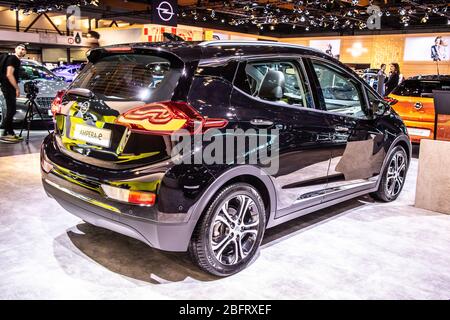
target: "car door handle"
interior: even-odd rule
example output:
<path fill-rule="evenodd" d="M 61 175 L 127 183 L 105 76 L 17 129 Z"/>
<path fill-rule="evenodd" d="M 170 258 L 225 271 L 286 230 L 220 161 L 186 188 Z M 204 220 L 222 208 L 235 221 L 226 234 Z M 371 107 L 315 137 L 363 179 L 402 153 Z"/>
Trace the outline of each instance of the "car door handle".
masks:
<path fill-rule="evenodd" d="M 253 119 L 249 122 L 253 125 L 258 126 L 271 126 L 273 125 L 273 121 L 261 119 Z"/>
<path fill-rule="evenodd" d="M 349 130 L 349 128 L 348 127 L 336 126 L 335 129 L 335 131 L 341 133 L 348 132 Z"/>

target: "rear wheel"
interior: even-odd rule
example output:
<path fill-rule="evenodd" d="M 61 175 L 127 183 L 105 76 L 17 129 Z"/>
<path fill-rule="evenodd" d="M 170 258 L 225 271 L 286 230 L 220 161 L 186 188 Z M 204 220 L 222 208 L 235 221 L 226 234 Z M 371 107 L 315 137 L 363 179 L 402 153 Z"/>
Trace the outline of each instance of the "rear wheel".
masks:
<path fill-rule="evenodd" d="M 383 173 L 381 182 L 377 191 L 372 194 L 373 197 L 382 201 L 388 202 L 393 201 L 398 198 L 399 195 L 403 188 L 407 172 L 408 166 L 408 158 L 406 152 L 402 146 L 396 146 L 390 156 L 386 167 Z"/>
<path fill-rule="evenodd" d="M 192 259 L 205 271 L 218 276 L 228 276 L 243 270 L 253 259 L 257 252 L 265 230 L 265 212 L 263 200 L 256 189 L 246 183 L 238 183 L 226 187 L 219 191 L 198 223 L 191 240 L 189 248 Z"/>

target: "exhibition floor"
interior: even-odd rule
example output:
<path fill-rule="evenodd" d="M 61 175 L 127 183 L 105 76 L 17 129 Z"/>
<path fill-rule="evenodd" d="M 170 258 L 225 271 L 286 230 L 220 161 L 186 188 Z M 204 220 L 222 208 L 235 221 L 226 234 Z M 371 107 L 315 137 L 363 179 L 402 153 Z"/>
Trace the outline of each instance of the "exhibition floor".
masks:
<path fill-rule="evenodd" d="M 0 157 L 0 271 L 0 299 L 401 299 L 450 299 L 450 275 L 447 270 L 450 263 L 450 216 L 414 208 L 415 182 L 418 164 L 417 159 L 413 159 L 404 190 L 397 201 L 387 204 L 375 202 L 367 195 L 295 220 L 267 231 L 259 256 L 253 264 L 237 275 L 220 279 L 203 273 L 192 264 L 186 254 L 176 254 L 157 251 L 136 240 L 86 224 L 62 209 L 54 200 L 47 198 L 41 185 L 38 153 Z M 32 145 L 36 152 L 39 147 Z"/>

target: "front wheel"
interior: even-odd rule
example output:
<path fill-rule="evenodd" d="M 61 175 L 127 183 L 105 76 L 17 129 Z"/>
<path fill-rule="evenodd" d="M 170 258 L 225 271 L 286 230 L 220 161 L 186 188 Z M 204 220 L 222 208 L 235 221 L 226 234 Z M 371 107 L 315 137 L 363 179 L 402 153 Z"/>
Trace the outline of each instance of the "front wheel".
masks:
<path fill-rule="evenodd" d="M 405 181 L 408 168 L 409 164 L 408 159 L 406 152 L 402 146 L 395 147 L 390 156 L 385 169 L 383 173 L 381 182 L 377 191 L 372 194 L 373 197 L 382 201 L 389 202 L 393 201 L 397 199 L 404 186 Z"/>
<path fill-rule="evenodd" d="M 229 276 L 242 270 L 251 262 L 256 255 L 265 231 L 265 210 L 263 201 L 257 190 L 250 185 L 243 183 L 237 183 L 221 189 L 217 194 L 198 223 L 191 240 L 189 248 L 192 259 L 198 264 L 200 268 L 216 276 Z"/>

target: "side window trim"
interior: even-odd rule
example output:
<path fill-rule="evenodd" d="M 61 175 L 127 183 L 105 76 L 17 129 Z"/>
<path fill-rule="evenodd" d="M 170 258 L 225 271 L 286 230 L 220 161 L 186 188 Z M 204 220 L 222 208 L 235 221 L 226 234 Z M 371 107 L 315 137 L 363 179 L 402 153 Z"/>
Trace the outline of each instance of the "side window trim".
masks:
<path fill-rule="evenodd" d="M 322 94 L 320 90 L 320 84 L 318 83 L 318 79 L 314 71 L 314 70 L 311 59 L 308 57 L 303 57 L 303 62 L 307 76 L 308 76 L 311 89 L 313 95 L 313 99 L 315 103 L 315 109 L 323 111 L 328 112 L 326 109 L 325 104 L 323 97 L 321 98 Z"/>

